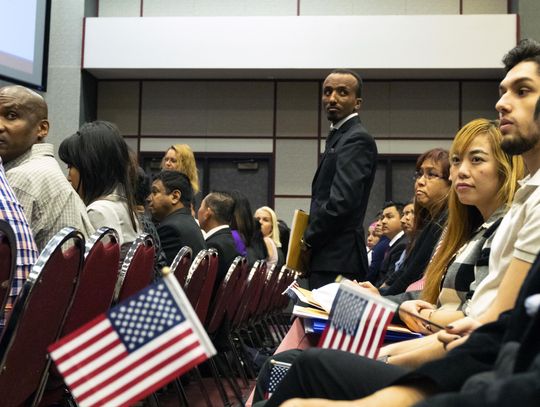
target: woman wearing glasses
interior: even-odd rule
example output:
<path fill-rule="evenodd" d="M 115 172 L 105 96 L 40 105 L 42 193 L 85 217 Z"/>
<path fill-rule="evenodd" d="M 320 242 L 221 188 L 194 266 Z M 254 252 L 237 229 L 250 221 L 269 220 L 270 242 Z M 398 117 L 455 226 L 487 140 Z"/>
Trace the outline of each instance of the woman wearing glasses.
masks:
<path fill-rule="evenodd" d="M 410 245 L 407 250 L 408 254 L 398 272 L 389 274 L 385 282 L 380 288 L 380 293 L 384 295 L 396 295 L 404 292 L 410 284 L 420 279 L 431 258 L 436 244 L 441 236 L 442 228 L 446 220 L 447 212 L 447 199 L 450 188 L 449 173 L 450 167 L 448 151 L 437 147 L 424 153 L 417 159 L 415 175 L 415 193 L 414 206 L 415 220 Z M 369 283 L 364 285 L 369 288 Z"/>

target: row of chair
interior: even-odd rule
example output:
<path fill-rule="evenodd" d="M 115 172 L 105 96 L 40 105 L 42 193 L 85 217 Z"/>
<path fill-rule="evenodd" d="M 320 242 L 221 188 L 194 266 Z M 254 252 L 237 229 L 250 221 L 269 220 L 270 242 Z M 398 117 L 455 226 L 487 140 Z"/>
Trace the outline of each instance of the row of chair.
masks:
<path fill-rule="evenodd" d="M 42 405 L 48 405 L 62 398 L 64 390 L 62 380 L 54 369 L 50 369 L 45 349 L 57 339 L 72 331 L 108 309 L 111 305 L 128 297 L 148 285 L 153 278 L 154 248 L 152 238 L 146 234 L 139 236 L 129 249 L 122 264 L 118 267 L 121 250 L 116 232 L 109 228 L 101 228 L 85 242 L 83 236 L 73 228 L 65 228 L 50 241 L 41 254 L 15 303 L 0 339 L 0 392 L 4 406 L 27 404 L 38 405 L 43 395 Z M 171 265 L 172 270 L 183 288 L 197 315 L 211 336 L 215 337 L 224 326 L 229 347 L 222 353 L 229 368 L 222 366 L 221 371 L 241 401 L 236 380 L 232 375 L 231 360 L 247 385 L 245 368 L 250 373 L 249 362 L 237 344 L 243 342 L 241 329 L 253 332 L 255 325 L 267 318 L 274 318 L 289 302 L 280 294 L 295 277 L 293 272 L 285 268 L 280 271 L 266 268 L 265 261 L 259 261 L 249 270 L 245 257 L 237 257 L 213 297 L 218 265 L 217 251 L 211 249 L 202 251 L 194 257 L 190 248 L 184 247 L 179 252 Z M 8 224 L 0 222 L 0 281 L 2 306 L 5 304 L 15 267 L 15 240 Z M 229 404 L 216 367 L 211 363 L 224 404 Z M 269 324 L 275 328 L 277 324 L 275 320 Z M 226 356 L 232 351 L 233 358 Z M 273 335 L 280 335 L 278 330 Z"/>
<path fill-rule="evenodd" d="M 17 298 L 0 337 L 0 392 L 3 406 L 17 406 L 23 404 L 38 405 L 43 392 L 47 390 L 47 405 L 57 397 L 62 397 L 62 387 L 56 388 L 53 383 L 62 381 L 50 365 L 47 355 L 47 347 L 58 339 L 89 321 L 96 316 L 108 310 L 112 303 L 123 299 L 148 285 L 153 277 L 152 265 L 154 253 L 153 241 L 149 235 L 144 234 L 138 237 L 129 250 L 119 270 L 120 247 L 117 233 L 111 228 L 101 228 L 92 235 L 86 243 L 81 233 L 75 229 L 67 227 L 54 236 L 45 247 L 33 267 Z M 8 268 L 5 261 L 0 264 L 3 268 L 0 272 L 3 287 L 10 287 L 15 270 L 15 263 L 10 260 Z M 11 249 L 16 247 L 16 241 L 7 233 L 1 233 L 0 254 L 9 246 L 12 261 L 16 256 Z M 8 230 L 9 225 L 2 223 L 2 231 Z M 9 288 L 2 299 L 4 305 Z"/>

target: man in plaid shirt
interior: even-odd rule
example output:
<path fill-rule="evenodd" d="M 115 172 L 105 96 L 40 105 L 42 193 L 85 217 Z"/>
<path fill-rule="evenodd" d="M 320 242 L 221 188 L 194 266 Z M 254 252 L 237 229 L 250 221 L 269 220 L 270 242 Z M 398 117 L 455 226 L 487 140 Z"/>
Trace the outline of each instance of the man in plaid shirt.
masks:
<path fill-rule="evenodd" d="M 16 252 L 16 271 L 12 283 L 5 309 L 0 314 L 0 333 L 2 332 L 6 318 L 12 308 L 14 302 L 39 254 L 22 207 L 16 198 L 14 193 L 8 183 L 5 176 L 2 160 L 0 157 L 0 219 L 7 221 L 13 230 L 16 240 L 17 249 Z"/>

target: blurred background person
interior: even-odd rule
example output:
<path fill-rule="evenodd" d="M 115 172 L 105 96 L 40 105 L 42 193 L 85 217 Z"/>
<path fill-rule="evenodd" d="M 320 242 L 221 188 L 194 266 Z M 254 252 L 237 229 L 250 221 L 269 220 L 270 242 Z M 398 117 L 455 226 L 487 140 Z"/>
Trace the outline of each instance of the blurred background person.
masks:
<path fill-rule="evenodd" d="M 376 223 L 378 222 L 373 222 L 368 228 L 368 234 L 366 238 L 366 247 L 368 258 L 368 264 L 371 265 L 373 252 L 373 249 L 380 239 L 380 235 L 376 234 Z"/>
<path fill-rule="evenodd" d="M 255 217 L 261 225 L 261 229 L 268 252 L 267 263 L 270 265 L 276 265 L 279 269 L 284 263 L 284 256 L 282 251 L 278 224 L 277 221 L 277 217 L 273 209 L 267 206 L 264 206 L 257 209 L 255 213 Z"/>
<path fill-rule="evenodd" d="M 261 232 L 256 233 L 260 226 L 258 222 L 252 215 L 252 210 L 248 198 L 239 191 L 235 190 L 230 193 L 234 200 L 234 209 L 233 218 L 231 224 L 231 232 L 233 236 L 237 250 L 242 256 L 247 257 L 248 263 L 251 266 L 258 260 L 266 259 L 268 255 L 265 242 Z"/>
<path fill-rule="evenodd" d="M 189 178 L 193 191 L 194 196 L 200 191 L 198 176 L 198 172 L 193 151 L 187 144 L 177 144 L 170 146 L 162 160 L 161 167 L 162 170 L 172 170 L 179 171 L 185 174 Z"/>

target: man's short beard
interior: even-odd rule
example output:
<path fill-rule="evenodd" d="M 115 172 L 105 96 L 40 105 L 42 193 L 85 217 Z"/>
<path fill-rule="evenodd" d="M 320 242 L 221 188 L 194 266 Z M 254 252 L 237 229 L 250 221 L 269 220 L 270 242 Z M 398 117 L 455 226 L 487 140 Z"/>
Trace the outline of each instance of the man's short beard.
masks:
<path fill-rule="evenodd" d="M 540 139 L 540 135 L 536 135 L 533 137 L 528 139 L 523 137 L 511 136 L 503 136 L 501 143 L 501 149 L 505 152 L 510 155 L 520 155 L 532 149 L 537 144 Z"/>

